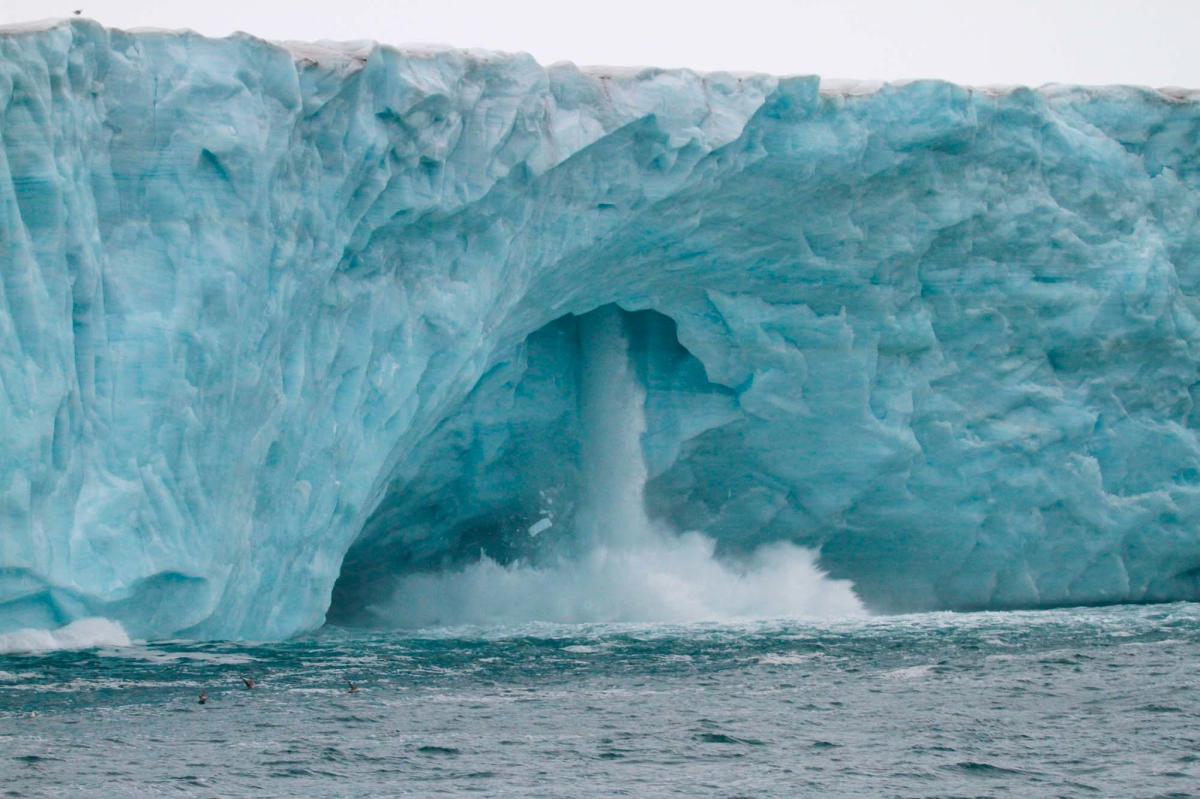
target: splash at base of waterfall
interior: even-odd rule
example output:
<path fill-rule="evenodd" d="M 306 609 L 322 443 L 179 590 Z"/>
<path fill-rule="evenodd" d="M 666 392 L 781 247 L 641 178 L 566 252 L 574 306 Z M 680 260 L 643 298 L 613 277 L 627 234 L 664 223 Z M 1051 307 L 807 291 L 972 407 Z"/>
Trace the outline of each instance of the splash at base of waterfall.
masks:
<path fill-rule="evenodd" d="M 714 541 L 697 533 L 677 535 L 664 531 L 638 545 L 618 548 L 597 547 L 576 558 L 562 558 L 541 566 L 521 562 L 503 565 L 487 557 L 456 570 L 408 575 L 401 583 L 384 615 L 410 627 L 510 624 L 538 621 L 564 623 L 601 622 L 659 622 L 674 623 L 782 618 L 841 618 L 865 615 L 849 581 L 831 580 L 817 568 L 812 551 L 784 542 L 762 547 L 743 561 L 721 560 L 714 556 Z"/>

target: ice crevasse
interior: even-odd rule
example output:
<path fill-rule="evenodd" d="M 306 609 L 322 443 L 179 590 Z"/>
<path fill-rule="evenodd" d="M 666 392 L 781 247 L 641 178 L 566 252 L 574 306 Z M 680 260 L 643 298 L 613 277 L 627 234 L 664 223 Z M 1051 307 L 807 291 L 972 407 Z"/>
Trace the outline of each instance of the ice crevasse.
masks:
<path fill-rule="evenodd" d="M 488 562 L 498 569 L 531 557 L 531 542 L 571 540 L 587 495 L 589 314 L 618 317 L 638 409 L 642 513 L 656 525 L 701 536 L 729 563 L 774 543 L 802 546 L 874 611 L 1021 607 L 1198 598 L 1200 576 L 1200 101 L 1195 94 L 1124 87 L 981 90 L 932 81 L 863 88 L 795 77 L 541 66 L 527 56 L 360 45 L 275 45 L 251 37 L 109 30 L 85 20 L 0 31 L 0 631 L 55 628 L 94 615 L 119 621 L 132 635 L 270 638 L 369 615 L 406 579 Z"/>

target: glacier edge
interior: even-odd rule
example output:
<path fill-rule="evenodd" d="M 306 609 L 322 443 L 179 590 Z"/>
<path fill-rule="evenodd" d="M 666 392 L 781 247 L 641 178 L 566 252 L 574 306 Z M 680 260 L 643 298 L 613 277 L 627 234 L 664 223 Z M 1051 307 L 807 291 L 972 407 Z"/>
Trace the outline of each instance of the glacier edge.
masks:
<path fill-rule="evenodd" d="M 95 615 L 117 619 L 135 636 L 274 638 L 320 625 L 338 580 L 375 580 L 348 564 L 440 563 L 474 540 L 537 523 L 539 491 L 571 489 L 573 318 L 610 303 L 637 317 L 640 367 L 647 382 L 647 507 L 679 529 L 700 530 L 733 553 L 776 539 L 822 548 L 822 565 L 877 609 L 979 608 L 1195 598 L 1200 591 L 1200 442 L 1197 438 L 1197 296 L 1200 274 L 1200 105 L 1193 94 L 1120 87 L 982 91 L 926 80 L 859 93 L 805 78 L 542 67 L 526 56 L 378 47 L 284 49 L 241 34 L 220 41 L 186 33 L 122 32 L 75 20 L 0 38 L 0 631 L 52 627 Z"/>

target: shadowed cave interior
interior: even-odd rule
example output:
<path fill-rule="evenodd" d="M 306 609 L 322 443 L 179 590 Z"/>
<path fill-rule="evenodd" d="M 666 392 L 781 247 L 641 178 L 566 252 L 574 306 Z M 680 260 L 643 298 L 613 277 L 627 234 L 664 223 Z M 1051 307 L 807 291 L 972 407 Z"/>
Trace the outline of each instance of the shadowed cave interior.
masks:
<path fill-rule="evenodd" d="M 653 310 L 627 311 L 608 306 L 583 316 L 568 314 L 532 333 L 511 356 L 496 363 L 424 442 L 412 471 L 396 476 L 344 561 L 327 619 L 346 626 L 388 624 L 403 620 L 385 618 L 384 604 L 405 574 L 454 569 L 485 557 L 502 565 L 569 556 L 580 546 L 575 523 L 585 485 L 582 467 L 581 384 L 588 361 L 580 330 L 594 314 L 619 314 L 632 374 L 644 393 L 645 432 L 640 437 L 646 471 L 645 500 L 651 517 L 670 517 L 674 503 L 667 492 L 678 489 L 679 475 L 672 472 L 697 434 L 740 418 L 734 390 L 708 382 L 703 365 L 678 342 L 674 320 Z"/>

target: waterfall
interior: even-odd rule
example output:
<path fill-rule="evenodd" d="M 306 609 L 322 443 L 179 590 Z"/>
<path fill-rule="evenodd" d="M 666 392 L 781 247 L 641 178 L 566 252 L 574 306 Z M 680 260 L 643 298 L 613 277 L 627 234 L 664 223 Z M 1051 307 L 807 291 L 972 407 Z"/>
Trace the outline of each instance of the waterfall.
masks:
<path fill-rule="evenodd" d="M 401 626 L 551 622 L 681 622 L 863 615 L 863 609 L 848 581 L 830 580 L 817 568 L 815 553 L 787 542 L 771 543 L 732 563 L 716 556 L 716 541 L 696 532 L 679 533 L 649 518 L 645 509 L 646 467 L 640 441 L 647 427 L 645 411 L 646 391 L 634 370 L 623 310 L 607 305 L 579 318 L 580 345 L 578 371 L 580 492 L 573 530 L 557 532 L 559 546 L 544 561 L 501 564 L 487 557 L 453 570 L 413 574 L 402 578 L 389 606 L 378 613 Z M 544 535 L 545 525 L 534 525 L 529 535 Z M 563 533 L 571 534 L 568 547 L 561 546 Z"/>
<path fill-rule="evenodd" d="M 644 491 L 647 475 L 641 448 L 641 437 L 646 428 L 644 405 L 645 392 L 636 376 L 628 353 L 629 345 L 621 310 L 611 304 L 580 318 L 581 357 L 579 398 L 582 499 L 576 518 L 576 528 L 584 545 L 605 550 L 630 548 L 646 542 L 652 534 L 652 525 L 645 512 Z"/>

